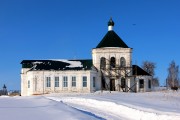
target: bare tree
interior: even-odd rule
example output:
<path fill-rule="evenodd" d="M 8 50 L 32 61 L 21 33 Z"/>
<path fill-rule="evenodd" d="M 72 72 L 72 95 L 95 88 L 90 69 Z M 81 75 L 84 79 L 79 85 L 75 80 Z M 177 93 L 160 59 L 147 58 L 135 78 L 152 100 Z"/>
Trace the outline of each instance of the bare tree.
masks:
<path fill-rule="evenodd" d="M 152 80 L 152 84 L 155 86 L 159 86 L 159 78 L 157 77 L 153 77 Z"/>
<path fill-rule="evenodd" d="M 175 89 L 179 87 L 179 66 L 176 66 L 175 61 L 172 61 L 169 66 L 168 70 L 167 85 L 173 89 Z"/>
<path fill-rule="evenodd" d="M 151 75 L 152 75 L 152 82 L 153 86 L 159 86 L 159 81 L 158 77 L 155 77 L 155 72 L 156 64 L 153 62 L 148 61 L 144 61 L 142 65 L 142 68 Z"/>
<path fill-rule="evenodd" d="M 154 69 L 156 68 L 156 64 L 153 62 L 148 61 L 144 61 L 142 65 L 142 68 L 151 75 L 154 76 L 155 74 Z"/>

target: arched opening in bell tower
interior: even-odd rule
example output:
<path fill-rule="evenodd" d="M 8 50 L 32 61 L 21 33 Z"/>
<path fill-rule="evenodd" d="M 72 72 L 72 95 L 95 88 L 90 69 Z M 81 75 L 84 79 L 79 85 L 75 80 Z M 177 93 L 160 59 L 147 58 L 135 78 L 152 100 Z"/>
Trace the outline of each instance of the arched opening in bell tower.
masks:
<path fill-rule="evenodd" d="M 115 68 L 116 62 L 116 61 L 115 57 L 111 57 L 110 62 L 110 68 Z"/>
<path fill-rule="evenodd" d="M 100 62 L 100 69 L 104 69 L 102 70 L 106 69 L 106 59 L 103 57 L 101 57 Z"/>

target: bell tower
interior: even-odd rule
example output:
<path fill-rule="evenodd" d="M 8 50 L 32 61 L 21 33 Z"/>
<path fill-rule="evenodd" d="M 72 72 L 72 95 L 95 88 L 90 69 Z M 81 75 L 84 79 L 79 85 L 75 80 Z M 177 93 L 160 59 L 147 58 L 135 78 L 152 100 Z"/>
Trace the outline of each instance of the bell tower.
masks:
<path fill-rule="evenodd" d="M 120 70 L 124 68 L 128 68 L 132 67 L 131 58 L 132 60 L 132 48 L 129 48 L 123 40 L 114 32 L 113 28 L 115 23 L 114 22 L 111 17 L 110 20 L 108 22 L 108 31 L 106 34 L 97 46 L 97 47 L 92 50 L 92 53 L 93 65 L 98 69 L 99 73 L 99 80 L 104 81 L 105 81 L 105 83 L 101 83 L 101 87 L 110 89 L 111 91 L 118 90 L 115 88 L 117 84 L 120 84 L 120 79 L 124 77 L 126 75 Z"/>

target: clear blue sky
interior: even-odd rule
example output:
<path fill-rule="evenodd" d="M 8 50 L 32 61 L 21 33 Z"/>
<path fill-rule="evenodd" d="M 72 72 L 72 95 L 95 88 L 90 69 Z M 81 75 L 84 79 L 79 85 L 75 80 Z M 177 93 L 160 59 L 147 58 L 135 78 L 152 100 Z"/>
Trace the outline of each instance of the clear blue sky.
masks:
<path fill-rule="evenodd" d="M 175 60 L 176 64 L 180 66 L 180 0 L 0 0 L 0 76 L 0 89 L 5 83 L 9 90 L 20 89 L 20 79 L 21 61 L 26 59 L 75 59 L 73 58 L 82 59 L 91 59 L 91 51 L 101 40 L 107 31 L 107 23 L 111 16 L 115 23 L 114 31 L 121 37 L 128 46 L 133 48 L 133 64 L 136 63 L 141 66 L 143 61 L 148 60 L 156 63 L 157 67 L 156 70 L 156 76 L 158 76 L 162 85 L 167 76 L 167 69 L 171 61 Z"/>

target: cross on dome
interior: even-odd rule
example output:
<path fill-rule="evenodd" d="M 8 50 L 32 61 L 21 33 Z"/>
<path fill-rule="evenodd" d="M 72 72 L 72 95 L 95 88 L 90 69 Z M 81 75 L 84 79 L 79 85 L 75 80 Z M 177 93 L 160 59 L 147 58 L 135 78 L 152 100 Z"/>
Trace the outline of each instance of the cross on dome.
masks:
<path fill-rule="evenodd" d="M 114 22 L 112 19 L 112 17 L 111 17 L 108 23 L 108 31 L 112 31 L 113 30 Z"/>

